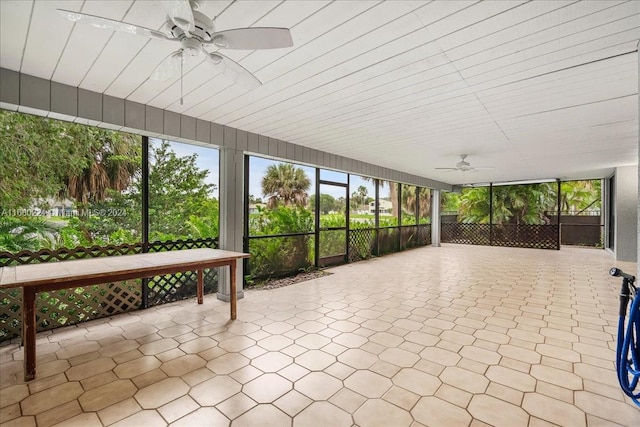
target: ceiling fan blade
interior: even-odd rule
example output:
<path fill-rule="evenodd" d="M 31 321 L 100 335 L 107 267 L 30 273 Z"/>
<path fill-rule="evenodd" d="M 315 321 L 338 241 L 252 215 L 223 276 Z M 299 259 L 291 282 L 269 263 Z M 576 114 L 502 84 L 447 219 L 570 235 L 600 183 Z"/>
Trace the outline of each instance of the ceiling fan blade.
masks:
<path fill-rule="evenodd" d="M 193 32 L 195 29 L 195 22 L 192 9 L 189 0 L 156 0 L 164 9 L 168 16 L 174 24 L 186 32 Z"/>
<path fill-rule="evenodd" d="M 256 28 L 242 28 L 226 30 L 214 33 L 212 35 L 211 41 L 207 42 L 221 48 L 250 50 L 261 49 L 283 48 L 293 46 L 293 41 L 289 29 L 285 28 L 265 27 L 260 27 Z"/>
<path fill-rule="evenodd" d="M 447 170 L 454 171 L 458 170 L 458 168 L 435 168 L 433 169 L 440 170 Z"/>
<path fill-rule="evenodd" d="M 161 32 L 132 24 L 96 16 L 62 9 L 57 9 L 57 12 L 64 18 L 72 22 L 76 22 L 93 26 L 99 28 L 108 29 L 118 31 L 150 38 L 154 38 L 166 40 L 178 40 L 176 39 L 170 38 L 165 34 Z"/>
<path fill-rule="evenodd" d="M 169 79 L 178 75 L 180 71 L 180 64 L 183 59 L 182 50 L 177 51 L 172 53 L 168 56 L 155 68 L 150 76 L 150 80 L 161 81 L 165 81 Z"/>
<path fill-rule="evenodd" d="M 475 167 L 472 169 L 479 170 L 495 170 L 495 167 Z"/>
<path fill-rule="evenodd" d="M 209 63 L 220 70 L 222 74 L 233 82 L 249 90 L 255 89 L 263 84 L 250 72 L 243 67 L 238 63 L 218 52 L 214 53 L 209 53 L 203 50 Z"/>

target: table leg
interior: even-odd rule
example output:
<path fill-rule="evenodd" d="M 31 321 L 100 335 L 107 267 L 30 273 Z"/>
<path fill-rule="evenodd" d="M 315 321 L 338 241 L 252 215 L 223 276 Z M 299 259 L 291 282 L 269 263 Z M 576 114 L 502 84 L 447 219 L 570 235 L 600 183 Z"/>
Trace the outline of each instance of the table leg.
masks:
<path fill-rule="evenodd" d="M 23 287 L 23 317 L 22 321 L 24 354 L 24 378 L 25 382 L 33 380 L 35 378 L 36 370 L 36 324 L 35 301 L 36 293 L 34 289 Z"/>
<path fill-rule="evenodd" d="M 237 316 L 236 305 L 237 300 L 236 273 L 236 260 L 233 260 L 229 266 L 230 270 L 230 316 L 231 320 L 235 320 Z"/>
<path fill-rule="evenodd" d="M 197 271 L 197 303 L 199 304 L 203 304 L 204 288 L 204 269 L 200 269 L 198 270 Z"/>

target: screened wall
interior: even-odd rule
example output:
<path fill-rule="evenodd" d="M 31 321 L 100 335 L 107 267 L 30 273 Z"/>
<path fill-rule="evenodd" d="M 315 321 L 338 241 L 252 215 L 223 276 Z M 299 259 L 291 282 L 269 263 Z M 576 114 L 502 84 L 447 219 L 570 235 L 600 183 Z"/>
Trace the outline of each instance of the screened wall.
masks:
<path fill-rule="evenodd" d="M 202 247 L 217 247 L 219 217 L 218 200 L 218 150 L 179 143 L 0 110 L 0 150 L 3 158 L 0 179 L 0 267 L 23 264 Z M 36 304 L 38 331 L 195 296 L 196 272 L 187 272 L 145 279 L 40 293 Z M 21 292 L 18 288 L 0 291 L 0 341 L 21 334 Z M 215 292 L 217 288 L 216 270 L 205 274 L 205 292 Z"/>
<path fill-rule="evenodd" d="M 441 242 L 446 243 L 457 243 L 483 245 L 554 249 L 560 249 L 560 229 L 558 221 L 558 209 L 561 193 L 560 182 L 511 185 L 492 185 L 484 187 L 464 188 L 460 194 L 446 193 L 442 196 L 441 231 Z"/>
<path fill-rule="evenodd" d="M 263 278 L 291 275 L 307 269 L 357 261 L 431 243 L 430 207 L 432 194 L 428 189 L 318 168 L 252 156 L 245 156 L 246 205 L 245 250 L 252 255 L 246 263 L 245 278 L 249 283 Z"/>

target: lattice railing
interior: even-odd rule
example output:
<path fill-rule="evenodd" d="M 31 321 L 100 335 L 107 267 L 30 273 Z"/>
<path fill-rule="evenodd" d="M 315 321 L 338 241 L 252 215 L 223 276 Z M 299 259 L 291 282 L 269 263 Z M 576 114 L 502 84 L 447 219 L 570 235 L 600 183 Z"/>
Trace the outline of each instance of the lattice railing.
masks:
<path fill-rule="evenodd" d="M 351 229 L 349 233 L 348 262 L 354 262 L 370 258 L 375 255 L 377 250 L 376 246 L 377 236 L 377 232 L 375 228 L 360 228 L 356 229 Z"/>
<path fill-rule="evenodd" d="M 558 225 L 506 224 L 497 225 L 481 224 L 449 223 L 441 223 L 441 241 L 444 243 L 455 243 L 477 245 L 500 246 L 528 248 L 549 249 L 559 249 L 559 229 Z"/>
<path fill-rule="evenodd" d="M 559 225 L 538 225 L 522 224 L 518 225 L 512 224 L 506 224 L 504 225 L 493 225 L 493 239 L 492 244 L 495 246 L 502 246 L 544 249 L 559 249 Z"/>
<path fill-rule="evenodd" d="M 491 245 L 490 236 L 490 224 L 477 224 L 455 223 L 441 223 L 441 241 L 444 243 L 453 243 L 477 245 Z"/>
<path fill-rule="evenodd" d="M 419 246 L 424 246 L 432 244 L 431 228 L 431 224 L 421 224 L 417 226 L 417 236 L 416 236 Z"/>
<path fill-rule="evenodd" d="M 381 255 L 398 252 L 400 249 L 400 227 L 388 227 L 386 228 L 380 228 L 378 233 L 378 237 L 379 255 Z"/>
<path fill-rule="evenodd" d="M 400 250 L 418 247 L 417 234 L 417 226 L 402 226 L 400 229 Z"/>
<path fill-rule="evenodd" d="M 46 330 L 138 309 L 142 304 L 142 280 L 111 283 L 39 293 L 36 302 L 36 314 L 38 331 Z M 0 267 L 25 264 L 122 255 L 142 253 L 142 243 L 137 243 L 132 245 L 80 247 L 71 249 L 64 248 L 53 251 L 46 249 L 35 252 L 23 251 L 18 253 L 0 252 Z M 154 277 L 148 280 L 149 293 L 147 305 L 156 305 L 196 296 L 197 272 L 186 272 Z M 21 335 L 22 297 L 21 289 L 0 290 L 0 342 Z M 154 242 L 150 243 L 148 251 L 153 252 L 206 247 L 216 248 L 218 244 L 217 238 Z M 217 274 L 215 270 L 205 270 L 205 293 L 217 292 Z"/>

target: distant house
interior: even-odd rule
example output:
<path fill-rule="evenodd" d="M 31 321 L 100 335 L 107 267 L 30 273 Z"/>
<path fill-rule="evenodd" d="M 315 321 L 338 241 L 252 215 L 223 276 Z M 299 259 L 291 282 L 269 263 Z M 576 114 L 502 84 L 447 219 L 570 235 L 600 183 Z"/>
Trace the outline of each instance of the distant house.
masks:
<path fill-rule="evenodd" d="M 62 217 L 67 216 L 78 216 L 78 211 L 74 207 L 74 202 L 69 199 L 46 198 L 38 200 L 30 210 L 38 215 L 51 217 L 52 216 L 58 216 Z"/>
<path fill-rule="evenodd" d="M 379 213 L 385 215 L 391 215 L 392 213 L 392 204 L 389 200 L 381 199 L 379 201 Z M 369 203 L 369 213 L 371 214 L 375 214 L 375 201 Z"/>
<path fill-rule="evenodd" d="M 249 204 L 249 214 L 257 214 L 259 209 L 264 209 L 266 206 L 266 204 L 262 203 L 256 203 L 254 204 Z"/>

